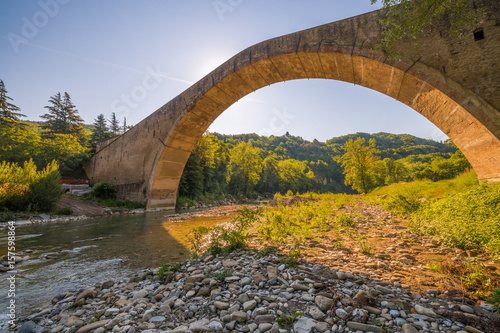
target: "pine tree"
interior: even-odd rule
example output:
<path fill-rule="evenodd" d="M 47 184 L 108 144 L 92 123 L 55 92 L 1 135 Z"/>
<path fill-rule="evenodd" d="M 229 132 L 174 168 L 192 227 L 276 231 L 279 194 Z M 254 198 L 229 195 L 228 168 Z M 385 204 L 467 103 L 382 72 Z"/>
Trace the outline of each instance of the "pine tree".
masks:
<path fill-rule="evenodd" d="M 123 125 L 122 129 L 122 133 L 125 133 L 129 128 L 127 126 L 126 117 L 124 117 Z"/>
<path fill-rule="evenodd" d="M 12 101 L 11 97 L 7 96 L 7 91 L 5 87 L 4 82 L 0 79 L 0 122 L 5 123 L 13 121 L 18 122 L 20 117 L 26 117 L 25 115 L 20 113 L 20 108 L 13 104 L 8 101 Z"/>
<path fill-rule="evenodd" d="M 91 138 L 91 146 L 95 146 L 96 144 L 108 139 L 113 135 L 110 133 L 106 123 L 106 120 L 103 114 L 99 114 L 95 120 L 94 121 L 93 125 L 94 127 L 92 131 Z"/>
<path fill-rule="evenodd" d="M 56 134 L 70 134 L 83 140 L 84 139 L 83 128 L 82 126 L 83 122 L 82 118 L 79 116 L 78 111 L 75 106 L 71 101 L 69 94 L 66 91 L 63 98 L 59 92 L 48 100 L 51 105 L 45 107 L 50 112 L 39 117 L 46 119 L 46 121 L 43 126 L 48 132 L 49 136 Z"/>
<path fill-rule="evenodd" d="M 115 135 L 119 134 L 120 130 L 120 126 L 119 122 L 116 117 L 116 115 L 113 111 L 110 122 L 110 131 Z"/>

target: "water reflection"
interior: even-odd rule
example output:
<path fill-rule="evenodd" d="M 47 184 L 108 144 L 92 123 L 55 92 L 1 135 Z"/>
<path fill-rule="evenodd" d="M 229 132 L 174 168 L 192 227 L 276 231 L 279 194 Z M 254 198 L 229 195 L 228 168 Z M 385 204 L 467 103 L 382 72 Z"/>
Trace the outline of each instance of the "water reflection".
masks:
<path fill-rule="evenodd" d="M 16 229 L 16 251 L 31 251 L 22 255 L 30 256 L 28 260 L 17 265 L 16 297 L 20 315 L 25 315 L 35 308 L 47 304 L 52 297 L 59 293 L 88 286 L 111 279 L 126 277 L 130 268 L 158 267 L 162 263 L 174 262 L 190 257 L 188 237 L 192 229 L 201 226 L 208 226 L 229 221 L 232 216 L 214 217 L 195 217 L 179 221 L 167 218 L 164 213 L 153 213 L 149 214 L 116 216 L 90 220 L 45 224 Z M 0 279 L 0 305 L 3 311 L 6 306 L 7 279 Z M 7 237 L 3 232 L 0 241 L 0 255 L 7 254 Z"/>

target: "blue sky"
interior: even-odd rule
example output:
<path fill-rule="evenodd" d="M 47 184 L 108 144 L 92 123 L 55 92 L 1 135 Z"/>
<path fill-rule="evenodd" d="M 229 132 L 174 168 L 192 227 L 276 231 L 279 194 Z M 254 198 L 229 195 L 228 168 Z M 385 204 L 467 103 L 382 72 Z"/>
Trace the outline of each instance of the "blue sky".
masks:
<path fill-rule="evenodd" d="M 121 120 L 126 116 L 128 124 L 135 124 L 190 86 L 223 62 L 245 48 L 267 39 L 378 9 L 367 0 L 342 1 L 338 0 L 307 1 L 303 0 L 190 0 L 146 0 L 140 1 L 120 0 L 61 0 L 15 1 L 0 0 L 0 76 L 15 103 L 30 120 L 39 120 L 50 97 L 59 91 L 69 93 L 86 123 L 91 123 L 102 112 L 108 119 L 114 111 Z M 210 126 L 210 130 L 228 134 L 251 133 L 283 135 L 286 131 L 310 140 L 316 138 L 323 142 L 332 137 L 357 132 L 378 132 L 407 133 L 440 141 L 446 138 L 434 125 L 413 110 L 388 97 L 365 88 L 341 82 L 325 80 L 300 80 L 279 83 L 252 93 L 229 108 Z"/>

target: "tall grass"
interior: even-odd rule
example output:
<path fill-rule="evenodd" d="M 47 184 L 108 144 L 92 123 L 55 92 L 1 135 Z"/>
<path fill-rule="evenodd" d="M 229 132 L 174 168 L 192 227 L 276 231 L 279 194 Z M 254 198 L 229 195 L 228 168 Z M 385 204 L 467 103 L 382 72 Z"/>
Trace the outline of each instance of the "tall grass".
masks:
<path fill-rule="evenodd" d="M 351 227 L 354 223 L 352 217 L 338 210 L 349 203 L 353 204 L 360 198 L 357 196 L 338 194 L 323 194 L 307 193 L 302 195 L 304 198 L 315 199 L 310 201 L 299 201 L 288 206 L 282 205 L 282 198 L 279 194 L 275 196 L 277 207 L 268 207 L 263 211 L 261 219 L 257 229 L 260 237 L 274 246 L 287 245 L 295 251 L 304 244 L 304 240 L 320 236 L 325 232 L 332 230 L 338 230 Z"/>
<path fill-rule="evenodd" d="M 208 252 L 213 255 L 225 253 L 230 253 L 236 250 L 245 248 L 247 240 L 250 236 L 248 231 L 255 222 L 257 222 L 260 216 L 260 209 L 252 210 L 244 206 L 241 211 L 238 212 L 237 216 L 230 221 L 222 225 L 217 225 L 210 228 L 204 227 L 193 228 L 192 235 L 188 238 L 191 244 L 191 248 L 194 258 L 197 258 L 204 253 Z"/>
<path fill-rule="evenodd" d="M 452 179 L 443 180 L 434 182 L 430 180 L 422 180 L 405 183 L 398 183 L 378 188 L 367 195 L 365 198 L 375 200 L 381 198 L 389 197 L 403 192 L 408 192 L 426 200 L 432 200 L 446 197 L 448 195 L 461 192 L 479 184 L 476 173 L 473 170 L 462 174 Z"/>

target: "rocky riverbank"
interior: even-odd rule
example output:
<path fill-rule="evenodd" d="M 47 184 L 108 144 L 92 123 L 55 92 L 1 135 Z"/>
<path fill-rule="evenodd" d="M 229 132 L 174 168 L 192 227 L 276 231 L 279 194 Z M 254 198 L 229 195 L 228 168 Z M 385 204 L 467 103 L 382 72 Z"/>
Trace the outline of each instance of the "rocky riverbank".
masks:
<path fill-rule="evenodd" d="M 52 304 L 23 319 L 13 331 L 23 332 L 96 332 L 149 332 L 256 332 L 385 332 L 415 333 L 420 332 L 500 332 L 500 322 L 488 304 L 477 306 L 463 298 L 459 301 L 432 292 L 424 293 L 415 293 L 397 283 L 391 284 L 361 276 L 349 271 L 332 269 L 316 263 L 303 261 L 296 267 L 286 267 L 279 255 L 253 251 L 238 251 L 226 257 L 205 256 L 198 260 L 186 260 L 175 273 L 171 274 L 172 281 L 158 279 L 158 269 L 139 271 L 124 280 L 110 281 L 73 293 L 55 295 Z"/>
<path fill-rule="evenodd" d="M 114 211 L 110 208 L 99 206 L 101 209 L 93 209 L 89 210 L 90 213 L 85 214 L 85 208 L 88 203 L 92 206 L 98 205 L 93 201 L 85 201 L 77 197 L 65 201 L 67 207 L 71 207 L 74 211 L 73 215 L 59 215 L 53 216 L 46 214 L 37 215 L 27 219 L 19 220 L 15 221 L 16 228 L 39 224 L 54 223 L 73 221 L 82 221 L 96 218 L 104 216 L 119 215 L 152 213 L 165 211 L 166 212 L 173 212 L 172 210 L 154 209 L 122 209 Z M 193 211 L 186 211 L 179 213 L 174 213 L 163 216 L 171 220 L 181 220 L 193 217 L 204 217 L 223 216 L 235 213 L 242 209 L 242 205 L 238 204 L 228 203 L 221 204 L 217 203 L 212 205 L 205 205 Z M 8 222 L 0 222 L 0 230 L 5 230 L 8 226 Z M 257 205 L 247 204 L 246 207 L 257 207 Z"/>

